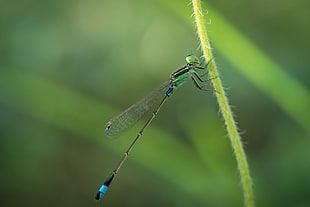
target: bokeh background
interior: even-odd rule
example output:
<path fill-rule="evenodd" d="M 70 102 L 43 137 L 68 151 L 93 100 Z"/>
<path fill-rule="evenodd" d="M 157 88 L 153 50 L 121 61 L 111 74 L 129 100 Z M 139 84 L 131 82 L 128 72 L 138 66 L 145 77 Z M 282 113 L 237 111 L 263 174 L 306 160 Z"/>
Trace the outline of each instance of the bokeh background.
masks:
<path fill-rule="evenodd" d="M 103 134 L 106 123 L 124 109 L 137 101 L 168 78 L 170 74 L 183 65 L 185 56 L 190 53 L 201 56 L 190 5 L 188 0 L 150 1 L 136 0 L 44 1 L 33 0 L 18 1 L 1 1 L 0 15 L 0 206 L 210 206 L 214 207 L 243 206 L 242 190 L 236 164 L 214 93 L 198 91 L 190 80 L 168 100 L 123 167 L 104 198 L 99 202 L 94 201 L 94 196 L 142 125 L 143 121 L 116 140 L 105 139 Z M 309 64 L 310 2 L 306 0 L 288 1 L 247 1 L 243 0 L 227 1 L 208 0 L 202 2 L 206 12 L 206 22 L 211 22 L 208 28 L 215 59 L 242 135 L 253 179 L 257 206 L 272 207 L 310 207 L 310 126 Z"/>

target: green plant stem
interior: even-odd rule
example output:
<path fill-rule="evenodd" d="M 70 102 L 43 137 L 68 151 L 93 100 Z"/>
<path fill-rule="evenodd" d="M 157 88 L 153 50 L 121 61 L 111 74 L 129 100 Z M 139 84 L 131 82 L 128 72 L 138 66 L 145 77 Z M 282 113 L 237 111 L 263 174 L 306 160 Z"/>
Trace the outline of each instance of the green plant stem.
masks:
<path fill-rule="evenodd" d="M 214 88 L 217 91 L 216 95 L 218 102 L 220 110 L 224 119 L 227 130 L 236 158 L 243 188 L 245 203 L 246 207 L 254 207 L 254 197 L 251 179 L 250 173 L 245 153 L 242 145 L 241 138 L 239 135 L 236 124 L 223 87 L 218 73 L 214 61 L 208 66 L 210 73 L 210 77 L 218 77 L 212 80 Z M 201 5 L 200 0 L 192 0 L 194 15 L 201 46 L 205 59 L 209 60 L 213 57 L 204 21 L 203 13 Z"/>

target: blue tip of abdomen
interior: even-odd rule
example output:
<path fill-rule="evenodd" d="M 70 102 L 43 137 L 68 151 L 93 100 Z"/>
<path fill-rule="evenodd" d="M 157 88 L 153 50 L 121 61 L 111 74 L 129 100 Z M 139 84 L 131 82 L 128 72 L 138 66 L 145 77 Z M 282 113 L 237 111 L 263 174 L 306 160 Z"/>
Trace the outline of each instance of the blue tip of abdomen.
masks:
<path fill-rule="evenodd" d="M 103 184 L 96 195 L 95 199 L 98 200 L 101 198 L 102 198 L 103 194 L 104 195 L 108 188 L 108 186 L 104 185 Z"/>

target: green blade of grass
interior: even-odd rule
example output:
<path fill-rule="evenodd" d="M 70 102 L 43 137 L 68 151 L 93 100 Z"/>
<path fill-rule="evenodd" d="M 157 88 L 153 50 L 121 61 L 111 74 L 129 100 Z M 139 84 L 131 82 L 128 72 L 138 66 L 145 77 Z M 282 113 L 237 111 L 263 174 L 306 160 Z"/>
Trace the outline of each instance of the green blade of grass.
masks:
<path fill-rule="evenodd" d="M 208 13 L 205 17 L 206 22 L 211 21 L 212 23 L 208 26 L 208 30 L 211 31 L 209 35 L 213 45 L 217 52 L 223 54 L 226 59 L 230 61 L 241 74 L 260 90 L 264 93 L 295 121 L 309 132 L 310 115 L 310 96 L 309 89 L 294 77 L 290 75 L 245 36 L 240 32 L 216 10 L 208 5 Z M 184 2 L 175 0 L 170 1 L 161 1 L 161 4 L 180 16 L 185 22 L 191 26 L 193 25 L 193 20 L 189 18 L 192 12 L 190 6 L 184 8 Z"/>

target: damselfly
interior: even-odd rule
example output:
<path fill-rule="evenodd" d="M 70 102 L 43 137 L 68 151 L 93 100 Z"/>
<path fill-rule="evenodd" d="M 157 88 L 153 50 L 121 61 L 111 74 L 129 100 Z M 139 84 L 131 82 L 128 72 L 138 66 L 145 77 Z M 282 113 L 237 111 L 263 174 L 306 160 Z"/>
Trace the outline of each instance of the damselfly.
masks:
<path fill-rule="evenodd" d="M 196 87 L 201 90 L 209 91 L 213 91 L 204 87 L 208 85 L 203 83 L 210 81 L 214 78 L 204 79 L 202 78 L 209 73 L 207 72 L 200 74 L 197 72 L 200 70 L 205 70 L 211 61 L 212 59 L 207 63 L 205 67 L 201 67 L 200 63 L 198 58 L 192 55 L 188 55 L 186 59 L 187 64 L 171 74 L 170 79 L 151 92 L 151 93 L 110 121 L 109 121 L 105 130 L 105 134 L 108 138 L 112 138 L 116 137 L 121 133 L 133 126 L 138 121 L 151 109 L 160 95 L 163 95 L 163 98 L 154 111 L 124 154 L 121 159 L 112 172 L 111 176 L 108 178 L 100 188 L 95 198 L 98 200 L 104 195 L 111 183 L 133 148 L 141 137 L 145 130 L 156 116 L 160 109 L 167 99 L 167 98 L 171 96 L 175 89 L 181 85 L 185 81 L 190 77 L 193 81 Z"/>

